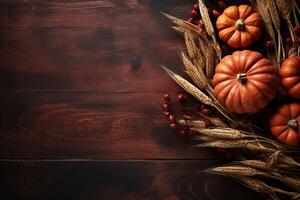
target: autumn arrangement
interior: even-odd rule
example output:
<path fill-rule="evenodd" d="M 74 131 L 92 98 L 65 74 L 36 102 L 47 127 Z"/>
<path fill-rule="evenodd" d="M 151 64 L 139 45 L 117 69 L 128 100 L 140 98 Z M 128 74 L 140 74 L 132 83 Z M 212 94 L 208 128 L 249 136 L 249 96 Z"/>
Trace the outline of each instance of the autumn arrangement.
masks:
<path fill-rule="evenodd" d="M 180 135 L 187 137 L 195 148 L 216 148 L 230 153 L 232 158 L 228 164 L 212 168 L 199 172 L 217 174 L 232 177 L 241 182 L 244 186 L 266 195 L 271 199 L 287 198 L 292 199 L 300 199 L 300 163 L 296 161 L 300 151 L 300 82 L 300 29 L 299 18 L 300 14 L 299 3 L 295 0 L 251 0 L 243 4 L 235 5 L 231 3 L 222 1 L 212 2 L 219 9 L 210 10 L 203 0 L 199 0 L 192 8 L 191 18 L 187 20 L 182 20 L 164 13 L 174 24 L 173 28 L 183 36 L 186 48 L 180 51 L 180 56 L 188 78 L 184 78 L 163 65 L 163 67 L 169 76 L 188 93 L 195 98 L 198 109 L 193 113 L 179 115 L 171 108 L 170 95 L 165 93 L 163 109 L 164 114 L 170 123 L 170 127 L 179 130 Z M 182 94 L 177 97 L 182 104 L 188 97 Z"/>

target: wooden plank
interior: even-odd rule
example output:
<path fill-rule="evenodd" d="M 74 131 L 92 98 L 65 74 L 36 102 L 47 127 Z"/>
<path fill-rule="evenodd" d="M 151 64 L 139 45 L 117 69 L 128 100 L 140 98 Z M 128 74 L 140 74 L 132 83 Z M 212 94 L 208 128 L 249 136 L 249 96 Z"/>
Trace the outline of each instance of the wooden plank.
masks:
<path fill-rule="evenodd" d="M 150 200 L 165 199 L 194 199 L 209 200 L 214 199 L 223 200 L 227 199 L 236 200 L 264 199 L 254 192 L 244 188 L 237 183 L 227 178 L 209 175 L 200 175 L 196 172 L 217 164 L 216 162 L 206 161 L 110 161 L 10 161 L 2 161 L 0 164 L 0 177 L 1 175 L 0 189 L 1 197 L 5 199 L 80 199 L 88 200 L 95 199 L 146 199 Z"/>
<path fill-rule="evenodd" d="M 165 65 L 183 74 L 182 65 L 178 55 L 178 50 L 182 44 L 182 40 L 176 33 L 172 33 L 169 27 L 161 28 L 161 31 L 150 31 L 137 28 L 133 29 L 129 27 L 124 29 L 113 26 L 110 28 L 89 28 L 85 29 L 77 28 L 50 28 L 0 29 L 0 90 L 9 92 L 14 91 L 27 91 L 38 90 L 49 91 L 56 90 L 63 91 L 67 90 L 94 91 L 117 91 L 126 92 L 130 91 L 149 92 L 167 90 L 178 91 L 179 87 L 173 83 L 159 65 Z"/>
<path fill-rule="evenodd" d="M 208 158 L 213 159 L 219 157 L 208 150 L 198 150 L 189 148 L 188 142 L 177 135 L 175 130 L 169 128 L 167 120 L 163 117 L 161 104 L 163 104 L 162 93 L 76 93 L 55 92 L 51 93 L 27 93 L 16 93 L 9 96 L 5 94 L 1 97 L 0 110 L 0 158 L 88 158 L 131 159 L 145 159 L 149 158 L 162 159 L 173 159 L 177 158 L 182 159 L 189 159 L 193 158 L 204 159 Z M 192 99 L 190 99 L 184 107 L 180 107 L 175 99 L 173 105 L 177 107 L 177 115 L 179 118 L 182 112 L 190 112 L 196 109 L 192 106 Z M 172 98 L 176 98 L 177 93 L 171 93 Z"/>
<path fill-rule="evenodd" d="M 172 1 L 141 1 L 129 0 L 121 2 L 117 1 L 42 1 L 34 0 L 24 1 L 18 0 L 6 1 L 0 2 L 0 55 L 0 91 L 28 91 L 37 90 L 50 91 L 54 90 L 107 91 L 130 91 L 149 92 L 165 90 L 178 91 L 178 87 L 164 74 L 160 65 L 166 65 L 182 73 L 181 64 L 177 50 L 183 47 L 183 42 L 181 37 L 171 29 L 171 22 L 161 15 L 160 11 L 166 11 L 175 15 L 188 14 L 190 9 L 190 2 Z"/>
<path fill-rule="evenodd" d="M 51 1 L 35 0 L 1 0 L 0 4 L 1 6 L 0 13 L 1 27 L 109 27 L 113 26 L 124 27 L 133 26 L 148 30 L 157 28 L 156 23 L 157 19 L 162 19 L 161 11 L 170 13 L 180 17 L 187 18 L 191 9 L 191 2 L 188 1 L 174 0 L 163 1 L 159 0 L 144 0 L 140 1 L 136 0 L 125 0 L 121 1 L 117 0 L 74 0 L 70 1 L 62 0 Z"/>

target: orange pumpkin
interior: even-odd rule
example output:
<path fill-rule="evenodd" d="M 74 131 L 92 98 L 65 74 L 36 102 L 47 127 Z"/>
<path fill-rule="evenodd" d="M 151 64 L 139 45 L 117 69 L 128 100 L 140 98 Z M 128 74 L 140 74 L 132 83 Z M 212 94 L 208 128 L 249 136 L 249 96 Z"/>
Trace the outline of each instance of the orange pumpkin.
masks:
<path fill-rule="evenodd" d="M 248 50 L 234 52 L 232 55 L 225 56 L 216 67 L 213 79 L 214 91 L 216 96 L 220 103 L 224 105 L 229 110 L 240 114 L 245 113 L 254 113 L 265 107 L 275 96 L 279 82 L 279 78 L 271 62 L 267 59 L 263 57 L 263 55 L 257 52 Z"/>
<path fill-rule="evenodd" d="M 290 104 L 286 104 L 281 106 L 273 116 L 271 117 L 270 122 L 270 126 L 272 134 L 277 138 L 277 140 L 283 143 L 290 145 L 294 145 L 300 142 L 300 103 L 292 103 Z"/>
<path fill-rule="evenodd" d="M 261 37 L 262 33 L 261 27 L 262 25 L 262 21 L 261 17 L 251 6 L 245 5 L 241 5 L 239 6 L 231 6 L 225 9 L 222 15 L 219 16 L 216 22 L 216 26 L 219 32 L 219 38 L 230 46 L 234 48 L 244 48 L 250 46 L 253 42 L 257 40 Z"/>
<path fill-rule="evenodd" d="M 298 56 L 294 56 L 287 58 L 282 64 L 279 72 L 281 79 L 281 83 L 282 87 L 286 90 L 289 95 L 294 98 L 300 99 L 300 57 Z"/>

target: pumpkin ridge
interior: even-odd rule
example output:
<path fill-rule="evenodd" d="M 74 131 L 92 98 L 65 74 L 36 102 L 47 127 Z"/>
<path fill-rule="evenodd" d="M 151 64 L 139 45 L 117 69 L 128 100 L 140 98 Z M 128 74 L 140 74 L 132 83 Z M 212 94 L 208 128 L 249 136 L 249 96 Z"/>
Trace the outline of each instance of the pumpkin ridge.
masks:
<path fill-rule="evenodd" d="M 263 74 L 275 74 L 275 72 L 273 66 L 272 67 L 269 65 L 264 65 L 262 66 L 256 66 L 251 68 L 246 72 L 250 75 Z"/>
<path fill-rule="evenodd" d="M 286 130 L 281 133 L 277 136 L 278 140 L 282 142 L 285 142 L 289 133 L 289 128 L 286 129 Z"/>
<path fill-rule="evenodd" d="M 235 77 L 232 75 L 227 74 L 223 73 L 222 74 L 218 74 L 217 79 L 216 77 L 213 81 L 214 85 L 219 84 L 221 82 L 232 81 Z"/>
<path fill-rule="evenodd" d="M 218 94 L 221 94 L 225 92 L 223 91 L 229 87 L 228 92 L 224 93 L 227 95 L 225 95 L 226 99 L 230 90 L 231 87 L 232 89 L 231 84 L 233 84 L 231 81 L 230 83 L 220 89 L 220 91 L 218 91 Z M 218 87 L 217 85 L 215 88 Z"/>
<path fill-rule="evenodd" d="M 249 95 L 249 93 L 246 93 L 253 90 L 252 89 L 254 88 L 249 83 L 248 81 L 246 85 L 245 86 L 245 90 L 247 91 L 245 94 L 244 92 L 243 99 L 244 99 L 243 102 L 245 110 L 247 113 L 251 113 L 254 112 L 254 108 L 256 108 L 260 109 L 261 107 L 260 105 L 256 104 L 255 103 L 252 97 L 253 95 L 252 91 Z"/>
<path fill-rule="evenodd" d="M 240 83 L 236 83 L 236 87 L 234 87 L 236 88 L 232 87 L 232 90 L 235 90 L 235 94 L 234 92 L 233 96 L 232 100 L 233 98 L 232 104 L 236 111 L 238 113 L 242 112 L 243 108 L 241 106 L 242 104 L 240 100 L 238 99 L 240 99 L 239 96 L 242 85 Z"/>
<path fill-rule="evenodd" d="M 260 27 L 253 26 L 249 26 L 247 31 L 253 36 L 254 35 L 255 36 L 255 40 L 257 40 L 261 37 L 262 33 Z"/>
<path fill-rule="evenodd" d="M 258 13 L 253 12 L 252 14 L 247 17 L 248 18 L 244 20 L 244 21 L 247 27 L 248 26 L 253 26 L 259 28 L 260 28 L 261 25 L 260 20 L 259 20 L 255 18 L 260 18 L 260 15 L 256 14 Z M 253 23 L 255 24 L 257 25 L 253 25 Z M 257 23 L 258 21 L 258 25 Z"/>
<path fill-rule="evenodd" d="M 252 52 L 249 53 L 248 58 L 246 62 L 245 67 L 246 68 L 249 70 L 253 67 L 252 66 L 262 58 L 264 57 L 262 55 L 257 53 L 257 52 L 252 51 Z M 247 54 L 245 51 L 244 54 L 245 52 L 247 56 Z M 255 58 L 252 58 L 253 57 Z M 251 58 L 253 59 L 250 59 Z"/>
<path fill-rule="evenodd" d="M 231 86 L 230 88 L 230 86 L 225 87 L 228 89 L 224 90 L 226 89 L 222 89 L 222 92 L 219 92 L 217 95 L 217 97 L 222 105 L 227 105 L 225 103 L 228 95 L 230 91 Z"/>
<path fill-rule="evenodd" d="M 280 126 L 273 126 L 272 125 L 271 130 L 273 134 L 276 138 L 282 134 L 282 133 L 288 129 L 287 125 L 284 125 Z"/>
<path fill-rule="evenodd" d="M 239 16 L 239 11 L 238 6 L 232 5 L 234 6 L 231 6 L 225 9 L 223 13 L 225 15 L 231 18 L 232 19 L 237 19 Z M 238 16 L 235 15 L 235 13 L 238 13 Z M 233 13 L 232 11 L 233 9 Z"/>
<path fill-rule="evenodd" d="M 234 75 L 237 73 L 230 68 L 230 67 L 231 66 L 225 63 L 219 63 L 216 68 L 215 70 L 216 74 L 221 73 L 223 73 L 234 76 Z M 225 69 L 227 70 L 229 71 L 225 71 Z"/>
<path fill-rule="evenodd" d="M 245 19 L 249 17 L 253 12 L 254 14 L 254 10 L 251 8 L 253 7 L 240 5 L 238 8 L 239 12 L 239 18 L 241 19 Z"/>
<path fill-rule="evenodd" d="M 225 36 L 223 36 L 224 41 L 225 40 L 226 43 L 232 36 L 235 32 L 235 30 L 233 30 L 228 34 L 231 36 L 227 36 L 226 35 L 226 39 L 224 39 Z M 220 36 L 220 34 L 226 30 L 226 29 L 230 29 L 232 27 L 230 27 L 222 29 L 219 33 L 219 38 Z"/>
<path fill-rule="evenodd" d="M 217 82 L 216 84 L 215 82 L 215 88 L 220 87 L 222 87 L 220 91 L 217 92 L 219 92 L 223 91 L 221 90 L 223 89 L 229 85 L 231 85 L 234 80 L 232 79 L 228 79 L 226 80 Z"/>
<path fill-rule="evenodd" d="M 234 69 L 234 74 L 240 73 L 239 72 L 239 70 L 234 60 L 234 58 L 235 54 L 234 54 L 230 57 L 231 65 L 232 66 L 234 66 L 235 71 Z M 236 54 L 238 53 L 237 51 Z"/>
<path fill-rule="evenodd" d="M 262 90 L 258 87 L 260 86 L 256 84 L 258 84 L 257 82 L 259 81 L 255 80 L 252 79 L 248 81 L 251 82 L 259 91 L 260 92 L 266 97 L 267 97 L 268 100 L 272 100 L 274 96 L 273 93 L 270 93 L 269 95 L 269 90 L 272 91 L 272 88 L 271 88 L 263 82 L 259 82 L 259 84 L 264 84 L 268 90 Z M 254 83 L 255 82 L 257 83 Z"/>
<path fill-rule="evenodd" d="M 242 85 L 240 85 L 239 90 L 237 92 L 239 93 L 239 97 L 238 100 L 242 111 L 247 110 L 247 109 L 244 105 L 242 101 L 242 97 L 243 91 L 245 93 L 246 88 L 247 90 L 246 86 Z"/>
<path fill-rule="evenodd" d="M 270 98 L 263 93 L 262 93 L 260 88 L 256 87 L 256 85 L 249 81 L 249 87 L 251 87 L 251 91 L 256 90 L 257 94 L 258 95 L 254 95 L 253 101 L 255 106 L 256 105 L 259 109 L 259 110 L 263 108 L 267 105 L 268 105 L 268 104 L 270 100 Z"/>
<path fill-rule="evenodd" d="M 289 90 L 295 86 L 296 84 L 300 82 L 300 77 L 297 77 L 294 76 L 290 77 L 282 78 L 281 82 L 285 89 Z M 295 80 L 290 80 L 292 79 L 297 79 Z"/>
<path fill-rule="evenodd" d="M 296 98 L 300 98 L 300 93 L 298 91 L 300 91 L 300 82 L 294 85 L 294 86 L 290 88 L 288 93 L 292 93 L 289 95 Z M 296 91 L 294 91 L 295 89 Z"/>
<path fill-rule="evenodd" d="M 246 57 L 245 53 L 241 52 L 240 56 L 239 57 L 239 61 L 238 61 L 240 64 L 240 66 L 242 70 L 242 72 L 245 72 L 246 74 L 247 70 L 245 70 L 245 66 L 247 61 L 247 55 Z"/>
<path fill-rule="evenodd" d="M 235 23 L 235 20 L 226 15 L 222 15 L 224 16 L 220 16 L 217 20 L 217 27 L 219 30 L 220 31 L 225 29 L 226 28 L 232 27 Z M 224 22 L 222 22 L 227 20 L 231 22 L 229 23 L 233 23 L 231 24 L 227 23 L 227 24 Z"/>
<path fill-rule="evenodd" d="M 233 105 L 234 98 L 233 98 L 235 93 L 235 89 L 238 85 L 238 84 L 236 81 L 229 91 L 229 94 L 228 92 L 226 98 L 225 102 L 225 106 L 231 108 L 231 109 L 236 111 L 237 110 L 233 108 L 235 108 Z"/>
<path fill-rule="evenodd" d="M 258 104 L 260 108 L 260 109 L 266 106 L 271 99 L 270 97 L 269 99 L 268 95 L 267 97 L 265 93 L 261 91 L 261 89 L 254 84 L 250 81 L 249 80 L 249 85 L 252 85 L 254 89 L 255 88 L 258 92 L 258 93 L 267 99 L 268 101 L 263 100 L 265 101 L 257 101 L 259 102 L 263 102 L 261 103 L 259 104 L 261 105 Z M 259 96 L 255 96 L 256 98 Z M 261 100 L 261 97 L 260 98 Z"/>

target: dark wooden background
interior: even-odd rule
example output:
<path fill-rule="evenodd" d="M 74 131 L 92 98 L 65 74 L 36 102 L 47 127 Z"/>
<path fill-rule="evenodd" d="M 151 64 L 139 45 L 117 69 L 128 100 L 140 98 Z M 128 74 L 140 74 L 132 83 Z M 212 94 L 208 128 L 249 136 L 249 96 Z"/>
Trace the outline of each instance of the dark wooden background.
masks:
<path fill-rule="evenodd" d="M 189 15 L 192 0 L 21 0 L 0 0 L 0 199 L 167 199 L 171 200 L 182 199 L 237 199 L 259 199 L 258 195 L 227 178 L 197 174 L 198 171 L 224 162 L 222 158 L 211 151 L 192 149 L 171 129 L 161 115 L 162 93 L 167 92 L 174 96 L 183 91 L 168 78 L 159 65 L 163 64 L 182 74 L 178 51 L 183 45 L 181 37 L 172 30 L 170 22 L 161 15 L 160 11 L 167 12 L 178 17 L 185 18 Z"/>

